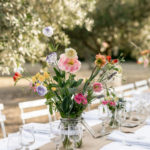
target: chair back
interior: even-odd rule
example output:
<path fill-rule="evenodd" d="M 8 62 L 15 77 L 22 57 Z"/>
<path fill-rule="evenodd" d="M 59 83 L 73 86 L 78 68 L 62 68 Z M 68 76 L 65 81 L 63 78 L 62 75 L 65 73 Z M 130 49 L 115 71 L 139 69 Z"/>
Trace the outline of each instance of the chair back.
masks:
<path fill-rule="evenodd" d="M 4 138 L 6 138 L 6 132 L 4 123 L 6 119 L 5 115 L 2 114 L 2 110 L 4 109 L 4 105 L 2 104 L 0 104 L 0 122 L 3 135 Z"/>
<path fill-rule="evenodd" d="M 45 103 L 46 103 L 46 99 L 38 99 L 40 100 L 36 100 L 25 102 L 23 102 L 19 103 L 19 107 L 21 111 L 21 117 L 23 124 L 25 124 L 25 120 L 38 117 L 44 116 L 48 116 L 50 122 L 51 121 L 52 121 L 52 116 L 50 115 L 49 108 Z M 38 110 L 34 110 L 27 112 L 24 111 L 24 109 L 30 108 L 34 108 L 39 107 L 42 106 L 46 106 L 46 108 Z M 54 111 L 53 115 L 54 114 L 53 118 L 54 118 L 53 120 L 56 120 L 56 116 Z"/>
<path fill-rule="evenodd" d="M 125 92 L 129 91 L 134 90 L 135 87 L 133 83 L 129 83 L 131 84 L 126 84 L 121 86 L 115 87 L 114 90 L 116 91 L 117 95 L 121 95 L 124 96 L 124 92 Z"/>
<path fill-rule="evenodd" d="M 149 89 L 148 84 L 149 83 L 145 80 L 143 80 L 135 82 L 135 85 L 136 89 L 140 92 L 145 91 Z"/>

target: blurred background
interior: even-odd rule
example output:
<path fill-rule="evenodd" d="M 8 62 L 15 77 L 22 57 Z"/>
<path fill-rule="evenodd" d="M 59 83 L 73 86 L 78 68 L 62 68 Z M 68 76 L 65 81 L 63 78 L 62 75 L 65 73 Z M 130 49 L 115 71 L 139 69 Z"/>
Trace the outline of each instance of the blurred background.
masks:
<path fill-rule="evenodd" d="M 55 44 L 59 44 L 58 53 L 63 52 L 66 47 L 72 47 L 77 50 L 79 57 L 82 62 L 82 67 L 78 74 L 80 77 L 88 77 L 93 66 L 93 62 L 95 58 L 95 54 L 100 53 L 110 55 L 114 58 L 118 58 L 122 52 L 126 61 L 122 66 L 123 70 L 122 77 L 122 84 L 133 82 L 139 80 L 150 78 L 150 71 L 149 67 L 145 68 L 141 65 L 137 65 L 136 61 L 139 56 L 139 51 L 142 50 L 149 49 L 150 35 L 150 0 L 71 0 L 0 0 L 0 103 L 3 103 L 5 107 L 4 113 L 7 118 L 6 124 L 7 128 L 7 132 L 17 131 L 19 126 L 21 123 L 20 114 L 18 106 L 18 102 L 26 101 L 41 98 L 30 90 L 27 82 L 23 80 L 15 87 L 12 77 L 15 68 L 20 65 L 28 72 L 32 75 L 46 67 L 45 57 L 52 51 L 50 45 L 47 45 L 48 42 L 52 42 Z M 52 26 L 54 29 L 54 33 L 53 37 L 49 39 L 43 36 L 42 29 L 47 26 Z"/>

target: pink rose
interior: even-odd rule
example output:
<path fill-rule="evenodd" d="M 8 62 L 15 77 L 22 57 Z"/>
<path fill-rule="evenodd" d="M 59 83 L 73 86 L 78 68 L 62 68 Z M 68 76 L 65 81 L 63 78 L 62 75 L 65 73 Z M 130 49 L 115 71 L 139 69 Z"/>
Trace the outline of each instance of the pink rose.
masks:
<path fill-rule="evenodd" d="M 103 105 L 107 105 L 108 103 L 108 101 L 104 100 L 102 102 Z"/>
<path fill-rule="evenodd" d="M 75 95 L 74 99 L 78 104 L 82 104 L 81 103 L 85 105 L 87 104 L 87 100 L 85 96 L 81 93 L 79 93 Z"/>
<path fill-rule="evenodd" d="M 60 58 L 58 62 L 58 67 L 62 70 L 67 72 L 74 73 L 78 71 L 80 69 L 81 65 L 80 61 L 76 58 L 68 58 L 64 55 L 66 54 L 62 54 L 61 53 Z"/>
<path fill-rule="evenodd" d="M 113 101 L 111 101 L 109 102 L 111 106 L 116 106 L 116 103 Z"/>
<path fill-rule="evenodd" d="M 93 85 L 93 88 L 94 92 L 98 92 L 102 91 L 103 87 L 101 83 L 97 82 L 96 81 Z"/>

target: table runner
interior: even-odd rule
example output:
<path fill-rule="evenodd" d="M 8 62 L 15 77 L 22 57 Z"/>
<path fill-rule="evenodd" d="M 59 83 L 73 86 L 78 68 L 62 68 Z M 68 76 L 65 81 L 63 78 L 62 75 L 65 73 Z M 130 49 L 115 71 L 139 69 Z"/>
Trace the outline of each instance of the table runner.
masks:
<path fill-rule="evenodd" d="M 113 141 L 108 140 L 107 137 L 108 136 L 106 136 L 99 138 L 95 139 L 86 131 L 85 130 L 83 137 L 83 144 L 81 148 L 76 150 L 101 150 L 99 149 L 106 145 L 112 142 Z M 52 143 L 47 144 L 44 146 L 39 149 L 41 150 L 55 150 L 55 144 L 51 142 Z M 129 131 L 133 132 L 142 127 L 144 125 L 142 124 L 137 127 L 133 128 L 124 128 L 123 126 L 122 130 L 125 131 Z M 100 125 L 96 125 L 94 128 L 94 130 L 99 131 L 100 131 Z M 60 148 L 60 150 L 65 150 L 62 148 Z M 108 130 L 113 130 L 109 128 Z"/>

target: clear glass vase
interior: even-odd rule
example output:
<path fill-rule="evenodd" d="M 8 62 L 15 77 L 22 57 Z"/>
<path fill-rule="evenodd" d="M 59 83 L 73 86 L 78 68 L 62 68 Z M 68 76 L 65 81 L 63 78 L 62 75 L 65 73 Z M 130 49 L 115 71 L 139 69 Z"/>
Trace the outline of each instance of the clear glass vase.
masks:
<path fill-rule="evenodd" d="M 61 120 L 61 125 L 64 126 L 65 131 L 66 130 L 68 130 L 68 127 L 71 126 L 78 126 L 76 125 L 81 124 L 81 118 L 74 118 L 76 119 L 70 118 L 72 119 L 68 118 L 63 118 L 59 119 Z M 67 134 L 66 134 L 64 139 L 63 142 L 63 147 L 67 150 L 73 150 L 73 144 L 69 139 Z M 82 138 L 79 142 L 75 143 L 75 147 L 78 148 L 80 148 L 82 145 Z M 63 132 L 66 133 L 68 132 Z"/>
<path fill-rule="evenodd" d="M 117 109 L 113 110 L 115 111 L 111 111 L 111 115 L 110 122 L 109 124 L 111 128 L 115 129 L 118 128 L 119 124 L 118 119 L 117 120 L 118 114 Z"/>

